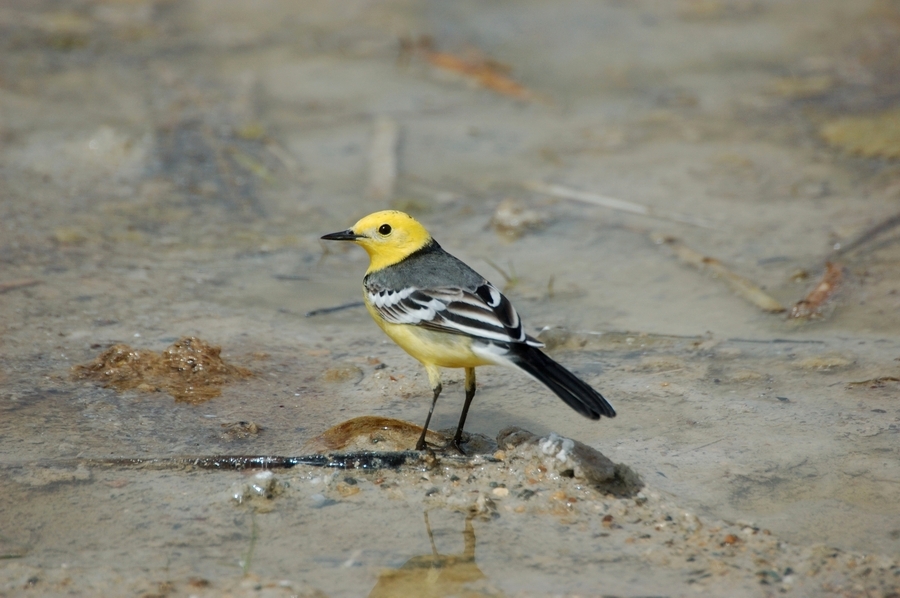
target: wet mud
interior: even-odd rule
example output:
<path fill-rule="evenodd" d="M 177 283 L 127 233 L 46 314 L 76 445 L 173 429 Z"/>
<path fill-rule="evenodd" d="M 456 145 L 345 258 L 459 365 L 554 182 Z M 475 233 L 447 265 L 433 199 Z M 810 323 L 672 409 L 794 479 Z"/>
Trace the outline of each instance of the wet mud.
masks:
<path fill-rule="evenodd" d="M 514 2 L 317 2 L 14 0 L 0 8 L 0 521 L 0 595 L 276 596 L 445 595 L 500 596 L 896 596 L 900 582 L 900 405 L 900 167 L 897 135 L 900 7 L 889 0 Z M 598 423 L 579 417 L 538 384 L 514 371 L 484 367 L 467 423 L 468 456 L 410 453 L 432 396 L 421 366 L 382 336 L 358 301 L 367 258 L 358 248 L 323 246 L 318 237 L 386 207 L 410 211 L 451 251 L 503 289 L 548 352 L 610 399 L 619 416 Z M 440 448 L 456 423 L 464 396 L 462 373 L 449 371 L 428 441 Z"/>

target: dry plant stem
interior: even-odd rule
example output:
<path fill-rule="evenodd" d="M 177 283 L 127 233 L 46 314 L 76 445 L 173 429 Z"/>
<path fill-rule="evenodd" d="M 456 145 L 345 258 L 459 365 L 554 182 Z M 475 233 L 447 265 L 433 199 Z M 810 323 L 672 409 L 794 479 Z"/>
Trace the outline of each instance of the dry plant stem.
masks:
<path fill-rule="evenodd" d="M 345 310 L 364 306 L 364 302 L 360 301 L 355 301 L 335 306 L 316 309 L 309 311 L 304 314 L 305 317 L 311 317 L 328 314 Z"/>
<path fill-rule="evenodd" d="M 825 267 L 825 271 L 821 280 L 811 292 L 803 299 L 795 304 L 792 309 L 790 315 L 791 319 L 816 317 L 820 315 L 820 311 L 825 303 L 832 297 L 839 287 L 842 281 L 843 275 L 843 269 L 839 263 L 827 262 Z"/>
<path fill-rule="evenodd" d="M 19 279 L 21 280 L 16 280 L 0 283 L 0 294 L 13 290 L 33 286 L 39 284 L 41 281 L 37 279 Z"/>
<path fill-rule="evenodd" d="M 397 175 L 397 152 L 399 140 L 399 127 L 396 121 L 386 116 L 380 116 L 375 120 L 369 155 L 369 179 L 367 191 L 368 196 L 374 199 L 389 199 L 393 196 Z"/>
<path fill-rule="evenodd" d="M 472 79 L 483 87 L 498 93 L 522 100 L 535 100 L 536 98 L 533 93 L 507 76 L 498 64 L 490 60 L 466 61 L 451 54 L 438 52 L 430 52 L 426 54 L 426 59 L 432 66 L 461 74 Z"/>
<path fill-rule="evenodd" d="M 836 253 L 838 255 L 846 255 L 864 246 L 869 244 L 882 234 L 900 226 L 900 212 L 884 220 L 878 224 L 868 229 L 859 235 L 852 241 L 841 246 Z"/>
<path fill-rule="evenodd" d="M 664 243 L 672 248 L 673 252 L 682 262 L 702 270 L 710 271 L 717 277 L 725 281 L 735 293 L 764 311 L 775 313 L 785 312 L 785 308 L 776 300 L 751 281 L 731 271 L 717 259 L 703 255 L 689 248 L 676 239 L 669 237 L 652 239 L 658 243 Z"/>
<path fill-rule="evenodd" d="M 559 198 L 572 200 L 597 206 L 654 218 L 682 223 L 704 228 L 715 228 L 712 224 L 693 217 L 674 213 L 661 213 L 640 204 L 603 195 L 579 190 L 560 185 L 544 183 L 540 181 L 527 181 L 522 185 L 525 189 Z"/>
<path fill-rule="evenodd" d="M 892 376 L 883 376 L 867 380 L 859 381 L 852 381 L 846 384 L 848 387 L 867 386 L 874 388 L 878 388 L 884 386 L 884 383 L 889 382 L 900 382 L 900 378 Z"/>

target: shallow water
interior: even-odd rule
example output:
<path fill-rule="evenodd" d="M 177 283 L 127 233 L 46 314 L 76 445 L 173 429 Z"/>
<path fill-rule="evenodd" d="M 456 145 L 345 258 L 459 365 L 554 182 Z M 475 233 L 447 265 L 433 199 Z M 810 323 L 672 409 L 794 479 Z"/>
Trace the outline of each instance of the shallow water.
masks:
<path fill-rule="evenodd" d="M 0 500 L 0 592 L 83 593 L 210 591 L 256 592 L 253 579 L 294 581 L 258 590 L 350 596 L 368 593 L 383 571 L 432 552 L 423 518 L 425 489 L 410 485 L 403 500 L 383 500 L 377 492 L 324 507 L 308 505 L 315 473 L 285 474 L 295 489 L 267 513 L 235 507 L 229 494 L 241 473 L 63 470 L 48 476 L 21 464 L 77 458 L 228 454 L 300 454 L 308 441 L 334 423 L 365 414 L 424 420 L 429 390 L 422 368 L 384 337 L 360 307 L 306 318 L 307 311 L 356 301 L 367 258 L 361 250 L 318 241 L 377 208 L 398 207 L 419 216 L 443 246 L 505 289 L 534 335 L 546 325 L 575 333 L 554 355 L 601 390 L 620 412 L 616 420 L 585 421 L 523 375 L 497 369 L 479 370 L 479 390 L 466 429 L 493 437 L 507 425 L 577 438 L 638 471 L 652 489 L 703 518 L 750 522 L 799 547 L 817 544 L 881 555 L 900 555 L 898 361 L 900 354 L 900 243 L 890 230 L 844 256 L 832 251 L 898 211 L 898 164 L 828 146 L 819 131 L 843 115 L 881 113 L 896 98 L 900 12 L 889 2 L 694 0 L 675 2 L 344 2 L 340 4 L 195 0 L 183 2 L 9 2 L 0 12 L 0 216 L 0 286 L 0 340 L 0 465 L 9 471 Z M 616 578 L 614 555 L 586 564 L 576 550 L 599 550 L 597 542 L 549 516 L 476 522 L 476 562 L 488 580 L 480 595 L 693 593 L 698 586 L 676 569 Z M 164 393 L 106 389 L 71 376 L 71 366 L 87 363 L 116 342 L 158 352 L 187 335 L 221 346 L 224 359 L 255 372 L 199 406 L 178 402 Z M 680 263 L 658 236 L 667 234 L 752 280 L 788 308 L 811 290 L 829 258 L 844 265 L 844 284 L 819 321 L 798 322 L 760 311 L 713 277 Z M 535 100 L 510 99 L 429 64 L 423 51 L 402 52 L 400 40 L 430 35 L 437 51 L 504 62 Z M 390 117 L 400 128 L 393 198 L 368 198 L 369 148 L 377 117 Z M 657 216 L 639 216 L 527 190 L 534 180 L 647 205 Z M 541 225 L 512 240 L 491 228 L 492 215 L 506 198 L 537 213 Z M 450 509 L 430 513 L 441 553 L 464 553 L 465 516 Z M 433 427 L 453 427 L 462 402 L 461 372 L 449 372 Z M 240 437 L 227 433 L 239 422 L 255 422 L 263 431 Z M 745 595 L 766 592 L 754 579 Z"/>

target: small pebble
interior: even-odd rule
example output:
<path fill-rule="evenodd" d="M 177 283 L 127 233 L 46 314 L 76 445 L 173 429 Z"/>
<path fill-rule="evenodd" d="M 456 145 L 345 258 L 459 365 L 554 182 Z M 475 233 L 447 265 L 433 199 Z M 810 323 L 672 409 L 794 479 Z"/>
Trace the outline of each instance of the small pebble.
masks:
<path fill-rule="evenodd" d="M 331 505 L 337 502 L 329 499 L 322 494 L 318 493 L 309 497 L 312 502 L 312 507 L 317 509 Z"/>

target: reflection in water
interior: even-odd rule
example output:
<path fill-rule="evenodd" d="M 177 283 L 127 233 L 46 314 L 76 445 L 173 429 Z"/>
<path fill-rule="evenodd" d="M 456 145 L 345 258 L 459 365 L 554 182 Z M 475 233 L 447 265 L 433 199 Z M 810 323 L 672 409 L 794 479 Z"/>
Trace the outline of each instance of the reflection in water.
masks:
<path fill-rule="evenodd" d="M 463 533 L 464 541 L 463 553 L 451 555 L 442 555 L 438 553 L 428 518 L 428 512 L 424 512 L 425 523 L 432 549 L 431 553 L 411 558 L 398 569 L 383 572 L 369 595 L 370 598 L 421 598 L 460 595 L 476 597 L 503 596 L 499 591 L 465 586 L 487 578 L 475 563 L 475 548 L 476 540 L 472 521 L 474 514 L 467 516 Z"/>

